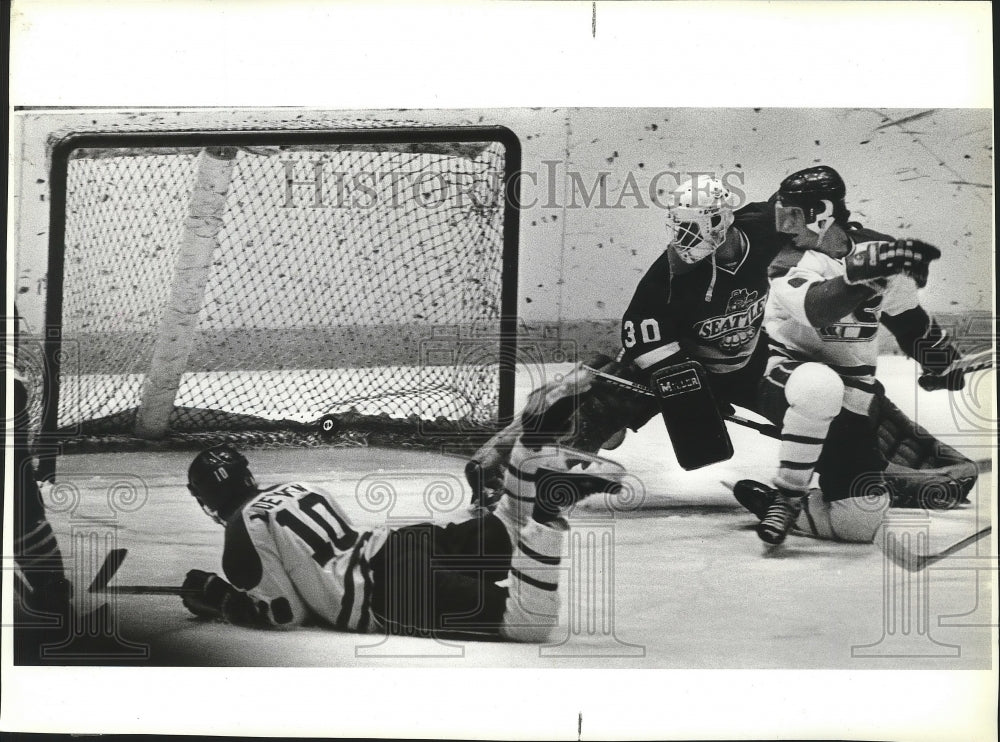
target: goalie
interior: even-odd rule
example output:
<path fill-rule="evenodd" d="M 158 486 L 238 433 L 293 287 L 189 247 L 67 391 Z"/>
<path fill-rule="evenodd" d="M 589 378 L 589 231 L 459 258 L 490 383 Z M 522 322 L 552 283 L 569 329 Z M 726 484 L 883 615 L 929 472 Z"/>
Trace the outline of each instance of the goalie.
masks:
<path fill-rule="evenodd" d="M 679 463 L 689 470 L 729 458 L 733 451 L 723 419 L 733 405 L 754 409 L 758 384 L 767 359 L 767 344 L 761 341 L 764 308 L 768 295 L 767 267 L 786 239 L 775 231 L 772 204 L 754 202 L 735 211 L 735 198 L 720 180 L 690 181 L 675 191 L 667 210 L 668 245 L 641 280 L 621 322 L 622 349 L 616 360 L 601 358 L 592 364 L 600 374 L 581 366 L 563 382 L 533 391 L 525 412 L 538 420 L 537 413 L 566 398 L 574 402 L 573 432 L 562 442 L 587 451 L 616 447 L 628 429 L 637 430 L 661 411 Z M 520 433 L 533 434 L 517 421 L 482 447 L 469 462 L 466 472 L 474 493 L 472 501 L 487 504 L 499 486 L 511 445 Z M 656 398 L 629 389 L 629 383 L 653 388 Z"/>

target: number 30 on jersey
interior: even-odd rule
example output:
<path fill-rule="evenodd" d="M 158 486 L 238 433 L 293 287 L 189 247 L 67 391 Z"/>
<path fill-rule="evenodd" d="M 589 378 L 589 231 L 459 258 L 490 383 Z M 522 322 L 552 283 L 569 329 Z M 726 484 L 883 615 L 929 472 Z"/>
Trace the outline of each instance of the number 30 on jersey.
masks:
<path fill-rule="evenodd" d="M 658 323 L 655 319 L 650 318 L 642 321 L 639 325 L 639 338 L 637 338 L 635 324 L 630 320 L 626 320 L 623 324 L 623 342 L 626 348 L 634 347 L 639 339 L 644 343 L 653 343 L 661 341 L 661 335 Z"/>

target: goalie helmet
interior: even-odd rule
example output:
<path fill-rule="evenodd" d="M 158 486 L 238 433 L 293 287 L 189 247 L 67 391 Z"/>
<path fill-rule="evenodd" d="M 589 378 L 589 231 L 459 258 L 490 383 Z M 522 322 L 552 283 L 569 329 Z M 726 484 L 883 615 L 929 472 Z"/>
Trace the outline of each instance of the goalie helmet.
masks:
<path fill-rule="evenodd" d="M 809 230 L 819 235 L 823 234 L 833 222 L 846 226 L 850 213 L 845 204 L 846 188 L 845 183 L 837 171 L 830 167 L 823 165 L 798 171 L 788 176 L 781 182 L 777 196 L 776 211 L 777 215 L 778 231 L 786 231 L 780 227 L 783 223 L 783 212 L 797 209 L 800 213 L 796 218 L 802 221 Z"/>
<path fill-rule="evenodd" d="M 257 483 L 249 468 L 248 461 L 241 453 L 231 446 L 223 444 L 204 450 L 195 457 L 188 470 L 188 488 L 206 513 L 217 522 L 224 525 L 227 518 L 231 516 L 249 496 L 257 491 Z"/>
<path fill-rule="evenodd" d="M 697 187 L 697 180 L 690 181 L 673 192 L 672 201 L 667 210 L 668 247 L 673 250 L 682 261 L 689 264 L 697 263 L 715 253 L 725 240 L 727 232 L 734 220 L 733 209 L 735 198 L 719 179 L 709 178 L 703 186 Z"/>

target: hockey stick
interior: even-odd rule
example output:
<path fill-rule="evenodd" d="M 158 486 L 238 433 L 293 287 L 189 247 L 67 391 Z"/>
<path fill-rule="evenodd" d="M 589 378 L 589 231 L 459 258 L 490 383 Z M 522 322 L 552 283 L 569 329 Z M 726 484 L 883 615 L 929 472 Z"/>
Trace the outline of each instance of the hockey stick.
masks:
<path fill-rule="evenodd" d="M 121 565 L 128 552 L 126 548 L 118 548 L 109 552 L 100 568 L 95 575 L 89 587 L 87 592 L 103 592 Z"/>
<path fill-rule="evenodd" d="M 893 562 L 910 572 L 918 572 L 935 563 L 980 540 L 992 532 L 992 526 L 987 526 L 936 553 L 923 555 L 918 554 L 903 546 L 894 549 L 886 547 L 884 538 L 882 544 L 882 551 Z"/>
<path fill-rule="evenodd" d="M 182 596 L 188 594 L 194 594 L 200 592 L 197 590 L 185 589 L 181 587 L 171 586 L 131 585 L 129 586 L 116 586 L 104 589 L 103 592 L 111 592 L 123 595 L 169 595 Z"/>
<path fill-rule="evenodd" d="M 648 387 L 619 377 L 614 376 L 584 364 L 583 368 L 609 384 L 628 390 L 643 396 L 656 397 L 655 393 Z M 754 421 L 733 413 L 725 416 L 725 420 L 754 430 L 768 437 L 779 440 L 781 436 L 779 427 L 771 423 Z M 990 457 L 973 461 L 978 467 L 980 473 L 992 471 L 993 465 Z M 993 359 L 991 358 L 971 365 L 966 371 L 982 370 L 993 367 Z"/>
<path fill-rule="evenodd" d="M 144 595 L 151 594 L 174 595 L 182 595 L 196 591 L 186 590 L 180 587 L 168 586 L 119 586 L 109 587 L 109 583 L 121 565 L 127 553 L 127 549 L 121 548 L 110 551 L 88 588 L 88 592 L 95 593 L 108 593 Z"/>
<path fill-rule="evenodd" d="M 940 386 L 949 375 L 960 370 L 964 376 L 975 372 L 994 368 L 995 358 L 990 354 L 988 357 L 979 359 L 963 359 L 939 374 L 923 374 L 918 379 L 918 385 L 926 391 L 936 391 L 946 387 Z"/>
<path fill-rule="evenodd" d="M 658 398 L 654 391 L 648 387 L 604 372 L 584 364 L 583 368 L 597 377 L 610 384 L 643 396 Z M 753 429 L 771 438 L 780 439 L 780 431 L 777 426 L 770 423 L 759 422 L 751 420 L 733 413 L 725 416 L 725 420 Z"/>

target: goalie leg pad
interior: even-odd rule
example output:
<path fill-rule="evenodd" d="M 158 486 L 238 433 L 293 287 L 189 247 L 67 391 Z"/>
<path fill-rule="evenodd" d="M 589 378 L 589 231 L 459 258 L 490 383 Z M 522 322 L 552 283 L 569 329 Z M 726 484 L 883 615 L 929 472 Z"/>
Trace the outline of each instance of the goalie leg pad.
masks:
<path fill-rule="evenodd" d="M 708 376 L 701 364 L 695 361 L 686 361 L 655 371 L 651 377 L 651 384 L 659 399 L 660 408 L 678 463 L 686 470 L 692 470 L 731 458 L 734 452 L 731 440 L 708 381 Z"/>
<path fill-rule="evenodd" d="M 878 431 L 878 444 L 880 452 L 888 461 L 886 476 L 893 492 L 893 507 L 914 507 L 934 509 L 948 509 L 966 501 L 978 478 L 979 472 L 975 463 L 952 447 L 938 440 L 924 428 L 916 424 L 887 398 L 882 396 L 874 412 Z"/>

